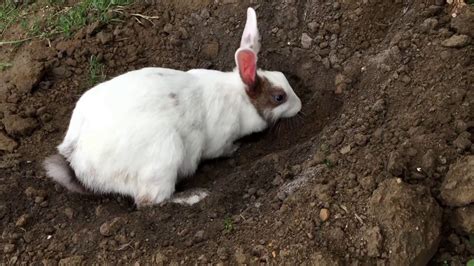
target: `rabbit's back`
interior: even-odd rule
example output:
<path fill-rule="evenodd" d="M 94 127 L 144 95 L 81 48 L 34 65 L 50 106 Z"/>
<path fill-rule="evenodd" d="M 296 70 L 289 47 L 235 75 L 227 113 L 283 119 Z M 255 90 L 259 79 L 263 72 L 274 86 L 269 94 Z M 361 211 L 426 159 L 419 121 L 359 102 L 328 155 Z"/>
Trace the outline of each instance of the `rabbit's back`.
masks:
<path fill-rule="evenodd" d="M 84 94 L 78 102 L 73 114 L 70 127 L 64 141 L 59 147 L 60 152 L 68 159 L 75 170 L 77 176 L 86 186 L 103 192 L 112 191 L 130 194 L 130 189 L 147 183 L 139 178 L 152 178 L 157 173 L 166 169 L 179 169 L 180 174 L 185 175 L 195 171 L 203 147 L 204 135 L 202 127 L 204 114 L 199 106 L 201 94 L 200 90 L 188 85 L 195 84 L 195 77 L 180 71 L 157 68 L 147 68 L 133 71 L 96 86 Z"/>

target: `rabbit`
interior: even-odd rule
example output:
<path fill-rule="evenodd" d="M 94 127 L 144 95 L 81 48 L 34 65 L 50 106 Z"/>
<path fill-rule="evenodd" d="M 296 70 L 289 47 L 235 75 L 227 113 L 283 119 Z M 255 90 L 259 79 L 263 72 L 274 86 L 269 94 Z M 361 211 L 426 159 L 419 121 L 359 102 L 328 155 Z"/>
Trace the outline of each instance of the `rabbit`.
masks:
<path fill-rule="evenodd" d="M 172 69 L 149 67 L 131 71 L 99 84 L 84 93 L 76 104 L 63 142 L 57 147 L 58 153 L 45 159 L 44 166 L 48 176 L 71 191 L 79 193 L 115 193 L 131 196 L 138 207 L 158 204 L 168 200 L 180 203 L 194 204 L 207 196 L 207 192 L 200 192 L 186 198 L 172 198 L 176 184 L 180 179 L 194 174 L 200 161 L 231 155 L 240 147 L 233 142 L 246 135 L 264 130 L 272 123 L 281 118 L 292 117 L 300 111 L 302 104 L 282 72 L 257 70 L 257 55 L 260 49 L 260 38 L 255 10 L 248 7 L 247 19 L 239 47 L 235 53 L 236 68 L 230 72 L 202 69 L 193 69 L 186 72 Z"/>

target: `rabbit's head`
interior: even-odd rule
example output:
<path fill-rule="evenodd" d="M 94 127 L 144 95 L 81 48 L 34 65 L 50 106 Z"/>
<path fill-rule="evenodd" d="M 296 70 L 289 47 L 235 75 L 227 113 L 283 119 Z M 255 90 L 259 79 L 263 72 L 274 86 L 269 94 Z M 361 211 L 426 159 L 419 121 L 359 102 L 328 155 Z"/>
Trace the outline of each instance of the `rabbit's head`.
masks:
<path fill-rule="evenodd" d="M 240 47 L 235 54 L 235 58 L 237 69 L 242 81 L 246 87 L 246 92 L 251 102 L 256 108 L 261 116 L 268 121 L 274 121 L 280 118 L 291 117 L 297 114 L 301 109 L 301 101 L 291 87 L 283 73 L 275 71 L 266 71 L 257 69 L 257 55 L 260 49 L 260 37 L 257 25 L 257 17 L 254 9 L 248 7 L 247 14 L 247 19 L 241 41 Z"/>

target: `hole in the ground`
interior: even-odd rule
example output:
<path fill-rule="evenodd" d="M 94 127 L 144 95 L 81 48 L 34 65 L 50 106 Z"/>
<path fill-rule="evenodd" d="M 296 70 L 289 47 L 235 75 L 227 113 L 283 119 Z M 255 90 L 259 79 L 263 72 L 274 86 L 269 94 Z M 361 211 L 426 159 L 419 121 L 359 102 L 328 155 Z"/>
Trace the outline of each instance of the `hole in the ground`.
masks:
<path fill-rule="evenodd" d="M 177 190 L 180 191 L 197 187 L 204 187 L 212 190 L 226 190 L 222 184 L 233 184 L 232 191 L 239 191 L 239 189 L 245 187 L 248 180 L 235 180 L 235 172 L 238 171 L 238 167 L 249 168 L 260 158 L 270 154 L 288 150 L 296 145 L 307 142 L 317 135 L 335 116 L 343 104 L 333 92 L 333 88 L 332 77 L 315 85 L 316 80 L 305 81 L 294 74 L 290 74 L 286 73 L 290 83 L 303 102 L 302 115 L 296 118 L 292 118 L 288 120 L 282 120 L 275 126 L 263 132 L 254 134 L 243 138 L 239 140 L 242 144 L 240 150 L 231 158 L 226 158 L 207 161 L 201 164 L 196 174 L 190 178 L 185 180 L 178 185 Z M 239 193 L 244 193 L 241 189 Z"/>

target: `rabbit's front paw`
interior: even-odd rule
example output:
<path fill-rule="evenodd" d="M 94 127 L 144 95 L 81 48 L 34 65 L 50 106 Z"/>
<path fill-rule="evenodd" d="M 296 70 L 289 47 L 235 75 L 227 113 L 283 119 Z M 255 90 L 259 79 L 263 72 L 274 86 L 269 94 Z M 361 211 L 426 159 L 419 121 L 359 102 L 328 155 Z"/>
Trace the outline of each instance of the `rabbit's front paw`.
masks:
<path fill-rule="evenodd" d="M 175 195 L 174 194 L 170 200 L 171 202 L 183 205 L 193 205 L 199 202 L 205 198 L 209 195 L 209 191 L 207 189 L 197 188 L 177 193 Z"/>

